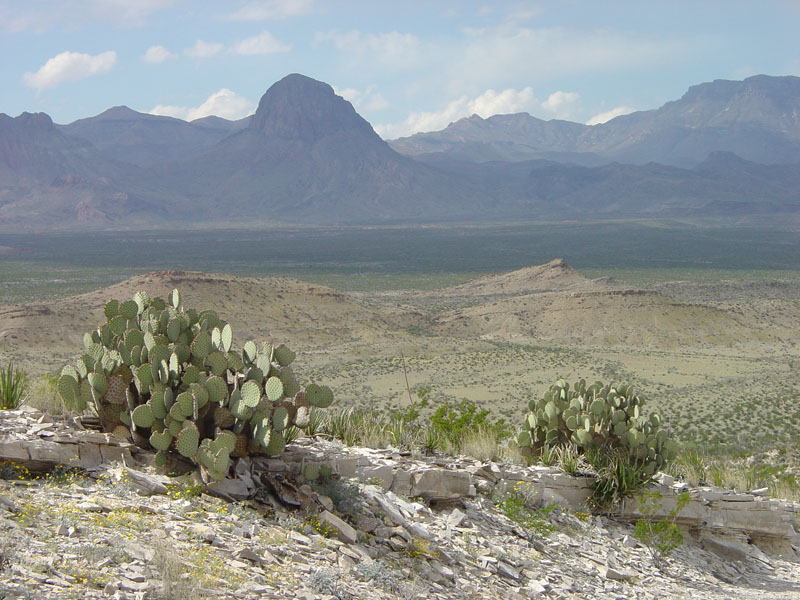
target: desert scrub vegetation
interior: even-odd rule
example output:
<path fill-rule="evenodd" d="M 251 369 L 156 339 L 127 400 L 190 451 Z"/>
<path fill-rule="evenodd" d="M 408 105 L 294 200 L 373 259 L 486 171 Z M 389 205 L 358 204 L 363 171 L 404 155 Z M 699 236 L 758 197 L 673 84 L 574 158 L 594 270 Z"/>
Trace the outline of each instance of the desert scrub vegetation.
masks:
<path fill-rule="evenodd" d="M 518 524 L 523 528 L 525 535 L 531 538 L 538 538 L 545 537 L 557 529 L 548 519 L 556 507 L 558 503 L 552 503 L 542 507 L 536 507 L 532 486 L 531 482 L 519 481 L 510 488 L 500 489 L 495 490 L 492 495 L 492 501 L 506 517 Z"/>
<path fill-rule="evenodd" d="M 274 457 L 283 451 L 288 438 L 294 438 L 308 424 L 311 408 L 325 408 L 334 401 L 330 388 L 312 383 L 301 389 L 291 365 L 296 354 L 284 345 L 245 343 L 240 353 L 232 350 L 232 328 L 212 310 L 197 311 L 183 306 L 177 288 L 164 301 L 140 291 L 129 301 L 110 300 L 104 307 L 106 322 L 84 336 L 85 351 L 76 362 L 63 368 L 55 386 L 66 408 L 77 413 L 90 409 L 97 414 L 104 430 L 120 433 L 156 450 L 155 465 L 164 468 L 178 454 L 198 465 L 205 482 L 226 477 L 232 458 L 261 452 Z"/>
<path fill-rule="evenodd" d="M 711 454 L 693 447 L 686 447 L 681 450 L 674 461 L 668 465 L 666 472 L 694 486 L 707 485 L 744 492 L 759 490 L 766 490 L 769 496 L 777 499 L 800 501 L 800 455 L 796 448 L 789 447 L 754 453 L 729 453 Z"/>
<path fill-rule="evenodd" d="M 26 373 L 15 366 L 13 362 L 9 362 L 5 367 L 0 367 L 0 409 L 15 409 L 20 406 L 24 400 L 28 385 L 28 379 Z"/>
<path fill-rule="evenodd" d="M 504 418 L 493 419 L 489 410 L 478 406 L 473 400 L 464 399 L 459 402 L 432 400 L 429 387 L 417 389 L 417 399 L 405 408 L 379 411 L 355 406 L 343 407 L 330 410 L 312 427 L 306 428 L 306 434 L 323 435 L 352 446 L 357 445 L 374 448 L 394 447 L 409 452 L 426 455 L 442 452 L 455 455 L 462 454 L 483 460 L 510 460 L 521 462 Z M 316 413 L 312 412 L 312 420 Z"/>

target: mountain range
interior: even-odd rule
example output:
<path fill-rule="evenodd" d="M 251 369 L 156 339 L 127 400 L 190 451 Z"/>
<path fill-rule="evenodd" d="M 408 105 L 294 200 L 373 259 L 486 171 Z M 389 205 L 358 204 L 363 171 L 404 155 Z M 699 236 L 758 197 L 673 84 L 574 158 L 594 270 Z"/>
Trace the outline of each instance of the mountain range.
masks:
<path fill-rule="evenodd" d="M 152 227 L 254 227 L 278 224 L 358 224 L 664 217 L 752 218 L 800 218 L 800 78 L 757 76 L 741 81 L 716 81 L 694 86 L 680 99 L 655 110 L 632 113 L 594 127 L 560 120 L 544 121 L 525 114 L 464 118 L 442 130 L 387 142 L 329 85 L 295 73 L 273 84 L 262 97 L 254 116 L 234 122 L 211 116 L 191 122 L 140 113 L 123 106 L 67 125 L 55 125 L 47 114 L 0 115 L 0 230 L 110 229 Z"/>
<path fill-rule="evenodd" d="M 691 169 L 713 152 L 722 150 L 734 153 L 749 161 L 766 164 L 800 163 L 800 78 L 757 75 L 741 81 L 719 80 L 690 87 L 681 99 L 667 103 L 657 110 L 641 111 L 617 117 L 605 123 L 591 126 L 560 120 L 543 121 L 525 113 L 494 116 L 484 119 L 476 115 L 452 123 L 442 131 L 423 133 L 391 141 L 392 147 L 402 153 L 417 156 L 445 154 L 457 159 L 473 161 L 549 159 L 593 166 L 613 161 L 635 164 L 654 162 Z"/>

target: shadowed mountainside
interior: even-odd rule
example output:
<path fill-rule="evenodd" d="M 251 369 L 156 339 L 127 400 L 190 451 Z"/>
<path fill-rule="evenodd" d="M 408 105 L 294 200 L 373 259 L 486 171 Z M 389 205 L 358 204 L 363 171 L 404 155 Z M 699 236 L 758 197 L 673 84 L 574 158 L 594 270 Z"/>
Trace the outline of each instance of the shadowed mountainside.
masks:
<path fill-rule="evenodd" d="M 161 162 L 183 159 L 200 153 L 247 125 L 249 118 L 231 121 L 216 117 L 208 117 L 190 122 L 175 118 L 139 113 L 125 106 L 117 106 L 109 109 L 94 117 L 78 120 L 67 125 L 56 125 L 57 129 L 70 136 L 85 139 L 106 157 L 140 166 L 153 165 Z"/>

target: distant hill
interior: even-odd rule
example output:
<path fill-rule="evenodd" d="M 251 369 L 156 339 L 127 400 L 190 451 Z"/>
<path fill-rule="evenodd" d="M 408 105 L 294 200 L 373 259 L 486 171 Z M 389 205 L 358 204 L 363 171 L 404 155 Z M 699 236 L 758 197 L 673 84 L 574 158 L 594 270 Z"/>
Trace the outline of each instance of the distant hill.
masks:
<path fill-rule="evenodd" d="M 766 164 L 800 163 L 800 78 L 792 76 L 776 77 L 758 75 L 739 81 L 718 80 L 693 86 L 678 100 L 667 103 L 657 110 L 641 111 L 618 117 L 600 125 L 589 126 L 557 120 L 545 121 L 526 114 L 496 115 L 484 120 L 476 115 L 460 120 L 437 132 L 422 133 L 391 141 L 392 147 L 401 152 L 416 156 L 434 153 L 444 153 L 456 159 L 478 162 L 497 160 L 528 160 L 532 158 L 547 158 L 589 166 L 596 165 L 598 159 L 639 164 L 653 162 L 690 168 L 702 161 L 712 152 L 723 151 L 734 153 L 749 161 Z"/>
<path fill-rule="evenodd" d="M 79 120 L 67 125 L 57 125 L 58 129 L 68 135 L 87 140 L 107 158 L 142 166 L 189 157 L 198 154 L 217 143 L 232 133 L 246 126 L 248 120 L 230 121 L 216 117 L 209 117 L 189 123 L 176 118 L 139 113 L 125 106 L 118 106 L 107 110 L 97 116 Z"/>
<path fill-rule="evenodd" d="M 543 265 L 527 267 L 515 271 L 488 275 L 430 293 L 435 298 L 460 297 L 459 308 L 435 313 L 432 328 L 437 335 L 465 337 L 480 337 L 494 341 L 531 342 L 547 341 L 592 346 L 616 346 L 673 348 L 680 346 L 715 345 L 729 345 L 770 339 L 775 333 L 762 331 L 753 319 L 739 319 L 725 310 L 697 304 L 679 302 L 656 291 L 620 288 L 614 289 L 607 281 L 589 280 L 572 269 L 560 258 Z"/>
<path fill-rule="evenodd" d="M 544 292 L 589 289 L 595 289 L 595 284 L 573 269 L 564 260 L 559 258 L 542 265 L 531 266 L 509 272 L 484 275 L 457 285 L 437 290 L 434 293 L 439 296 L 467 296 L 478 297 L 516 295 L 527 293 L 539 293 Z"/>
<path fill-rule="evenodd" d="M 87 141 L 65 135 L 55 127 L 49 116 L 43 113 L 24 113 L 15 118 L 0 113 L 0 223 L 9 230 L 34 226 L 40 228 L 59 228 L 66 225 L 90 228 L 105 227 L 124 221 L 132 225 L 149 223 L 165 213 L 159 195 L 141 184 L 146 175 L 137 167 L 110 160 Z"/>
<path fill-rule="evenodd" d="M 165 298 L 168 292 L 177 287 L 185 304 L 200 310 L 212 307 L 231 324 L 239 347 L 248 339 L 263 341 L 287 342 L 297 351 L 332 344 L 343 344 L 355 340 L 366 342 L 387 336 L 390 326 L 381 314 L 330 288 L 283 277 L 253 278 L 180 271 L 158 271 L 137 276 L 101 290 L 61 299 L 57 302 L 36 302 L 12 305 L 0 305 L 0 346 L 12 355 L 23 353 L 33 361 L 32 371 L 39 373 L 64 363 L 82 350 L 82 334 L 104 322 L 103 307 L 111 299 L 130 299 L 137 290 L 147 291 L 150 295 Z"/>
<path fill-rule="evenodd" d="M 797 221 L 800 217 L 800 124 L 799 78 L 757 76 L 741 82 L 716 81 L 691 88 L 684 97 L 657 110 L 628 115 L 594 127 L 561 121 L 542 121 L 524 114 L 465 119 L 440 132 L 415 136 L 394 144 L 413 149 L 414 158 L 396 152 L 330 85 L 294 73 L 273 84 L 262 97 L 254 116 L 234 122 L 210 116 L 193 122 L 142 114 L 121 106 L 65 126 L 56 126 L 46 114 L 0 115 L 0 231 L 24 230 L 150 228 L 265 227 L 277 224 L 328 225 L 536 220 L 700 217 L 744 222 Z"/>

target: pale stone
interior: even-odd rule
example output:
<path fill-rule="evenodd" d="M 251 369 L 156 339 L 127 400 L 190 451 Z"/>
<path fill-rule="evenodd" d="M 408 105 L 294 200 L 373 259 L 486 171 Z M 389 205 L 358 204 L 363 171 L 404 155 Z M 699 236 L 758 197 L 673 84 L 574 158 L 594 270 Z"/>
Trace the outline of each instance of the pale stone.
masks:
<path fill-rule="evenodd" d="M 320 521 L 326 523 L 336 529 L 336 537 L 341 541 L 347 543 L 355 543 L 357 540 L 357 533 L 354 528 L 332 513 L 326 510 L 319 514 Z"/>
<path fill-rule="evenodd" d="M 238 478 L 234 479 L 230 478 L 226 478 L 219 481 L 216 481 L 208 485 L 209 490 L 236 500 L 245 500 L 251 495 L 251 491 L 246 482 Z"/>
<path fill-rule="evenodd" d="M 748 554 L 746 547 L 741 544 L 731 541 L 716 539 L 707 537 L 701 542 L 704 548 L 723 558 L 735 561 L 746 561 Z"/>
<path fill-rule="evenodd" d="M 391 488 L 394 477 L 392 468 L 388 465 L 381 465 L 379 466 L 371 466 L 358 469 L 357 474 L 359 480 L 365 483 L 371 483 L 378 482 L 381 487 L 385 490 L 389 490 Z"/>
<path fill-rule="evenodd" d="M 410 495 L 414 498 L 418 496 L 432 502 L 455 500 L 464 497 L 469 493 L 470 481 L 468 474 L 464 472 L 444 469 L 426 469 L 413 474 L 411 491 Z"/>
<path fill-rule="evenodd" d="M 30 460 L 30 456 L 24 442 L 2 440 L 0 443 L 0 460 L 20 461 L 24 463 Z"/>
<path fill-rule="evenodd" d="M 158 494 L 166 494 L 167 490 L 166 485 L 169 480 L 165 477 L 152 475 L 126 467 L 124 467 L 124 473 L 128 480 L 136 489 L 139 494 L 147 496 Z"/>
<path fill-rule="evenodd" d="M 636 573 L 628 569 L 616 568 L 606 565 L 602 565 L 599 570 L 602 577 L 606 579 L 617 581 L 631 581 L 636 575 Z"/>
<path fill-rule="evenodd" d="M 448 527 L 453 528 L 459 527 L 462 522 L 466 517 L 464 513 L 457 508 L 455 508 L 448 517 L 446 522 Z"/>

